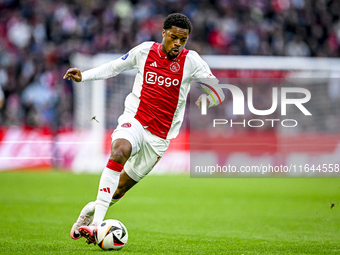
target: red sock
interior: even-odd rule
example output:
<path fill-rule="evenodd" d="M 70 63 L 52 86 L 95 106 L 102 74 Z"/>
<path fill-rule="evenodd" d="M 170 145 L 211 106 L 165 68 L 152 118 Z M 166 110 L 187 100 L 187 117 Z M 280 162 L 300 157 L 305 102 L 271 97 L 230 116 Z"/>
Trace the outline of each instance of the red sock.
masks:
<path fill-rule="evenodd" d="M 112 170 L 117 172 L 121 172 L 122 171 L 124 166 L 119 163 L 116 162 L 110 159 L 109 159 L 107 164 L 106 167 Z"/>

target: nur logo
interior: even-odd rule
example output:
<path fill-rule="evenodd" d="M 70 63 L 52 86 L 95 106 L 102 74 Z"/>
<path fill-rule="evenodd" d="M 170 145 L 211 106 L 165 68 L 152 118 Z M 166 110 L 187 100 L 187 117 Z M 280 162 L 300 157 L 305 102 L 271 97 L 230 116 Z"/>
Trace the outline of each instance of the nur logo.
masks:
<path fill-rule="evenodd" d="M 214 88 L 225 88 L 229 90 L 232 96 L 233 115 L 245 115 L 245 105 L 247 105 L 250 113 L 259 116 L 267 116 L 272 114 L 279 108 L 281 111 L 281 116 L 287 116 L 287 106 L 292 105 L 301 111 L 303 115 L 308 116 L 312 115 L 307 109 L 304 104 L 308 103 L 312 97 L 310 91 L 305 88 L 293 87 L 281 87 L 280 89 L 281 95 L 279 95 L 279 87 L 272 87 L 272 98 L 271 96 L 272 106 L 268 109 L 255 109 L 253 102 L 253 87 L 247 87 L 247 96 L 246 101 L 242 90 L 236 86 L 231 84 L 219 84 L 212 86 L 200 83 L 201 85 L 210 89 L 200 88 L 212 97 L 212 98 L 217 106 L 216 101 L 213 94 L 214 93 L 220 101 L 222 106 L 222 103 L 218 94 Z M 236 122 L 232 119 L 229 120 L 220 118 L 222 119 L 213 119 L 213 128 L 217 125 L 224 125 L 229 123 L 231 128 L 235 125 L 241 125 L 244 127 L 248 126 L 254 128 L 264 127 L 265 122 L 269 122 L 273 128 L 276 122 L 281 123 L 282 127 L 294 127 L 298 125 L 298 121 L 295 119 L 274 119 L 270 118 L 246 119 Z M 206 116 L 207 112 L 206 94 L 202 94 L 201 114 Z M 280 98 L 281 103 L 280 108 L 278 102 Z M 296 94 L 292 97 L 287 94 Z"/>

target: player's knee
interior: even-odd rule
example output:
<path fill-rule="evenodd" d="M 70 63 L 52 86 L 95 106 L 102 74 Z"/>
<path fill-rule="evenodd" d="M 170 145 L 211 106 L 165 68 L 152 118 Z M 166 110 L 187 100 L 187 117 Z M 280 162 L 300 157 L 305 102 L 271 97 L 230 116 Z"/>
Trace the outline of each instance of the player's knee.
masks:
<path fill-rule="evenodd" d="M 132 148 L 130 142 L 124 139 L 118 139 L 113 142 L 111 150 L 111 154 L 110 159 L 114 161 L 123 165 L 125 164 L 125 163 L 128 159 L 130 157 Z"/>
<path fill-rule="evenodd" d="M 111 152 L 110 159 L 120 164 L 124 165 L 127 160 L 127 157 L 122 150 L 114 150 Z"/>

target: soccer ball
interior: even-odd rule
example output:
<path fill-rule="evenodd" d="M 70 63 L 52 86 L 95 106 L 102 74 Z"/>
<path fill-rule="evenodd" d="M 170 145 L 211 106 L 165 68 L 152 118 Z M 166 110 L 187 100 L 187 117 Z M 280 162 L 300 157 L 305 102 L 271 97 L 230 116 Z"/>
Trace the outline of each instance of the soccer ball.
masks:
<path fill-rule="evenodd" d="M 105 250 L 119 250 L 123 248 L 126 244 L 128 240 L 128 232 L 125 226 L 120 221 L 113 219 L 109 219 L 111 220 L 106 220 L 99 224 L 100 225 L 96 228 L 95 235 L 95 239 L 99 247 Z"/>

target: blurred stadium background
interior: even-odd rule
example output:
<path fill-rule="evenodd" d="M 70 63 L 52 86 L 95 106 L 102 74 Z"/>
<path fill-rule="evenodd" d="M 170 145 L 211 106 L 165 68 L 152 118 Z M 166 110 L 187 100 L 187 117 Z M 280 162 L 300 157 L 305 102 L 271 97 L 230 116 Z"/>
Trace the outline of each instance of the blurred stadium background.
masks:
<path fill-rule="evenodd" d="M 305 156 L 306 161 L 318 154 L 327 163 L 339 163 L 340 105 L 340 45 L 340 2 L 328 0 L 268 0 L 164 1 L 100 1 L 20 1 L 0 0 L 0 84 L 4 100 L 0 113 L 0 170 L 18 169 L 59 168 L 81 172 L 85 171 L 100 172 L 109 154 L 111 140 L 110 135 L 117 123 L 117 117 L 122 113 L 125 96 L 130 92 L 134 73 L 130 72 L 102 82 L 76 84 L 62 79 L 64 73 L 71 65 L 85 70 L 120 56 L 136 45 L 144 41 L 152 40 L 160 42 L 163 20 L 171 12 L 182 12 L 191 19 L 194 28 L 187 47 L 200 53 L 211 67 L 215 75 L 223 81 L 245 79 L 244 88 L 260 78 L 265 80 L 257 88 L 254 105 L 267 110 L 271 102 L 271 96 L 265 97 L 272 86 L 281 86 L 287 78 L 302 79 L 304 83 L 298 87 L 311 86 L 312 99 L 313 118 L 301 122 L 295 134 L 288 134 L 282 139 L 283 129 L 264 127 L 255 131 L 247 129 L 230 129 L 221 136 L 226 143 L 249 143 L 247 148 L 240 146 L 232 149 L 225 149 L 225 153 L 241 152 L 258 158 L 276 154 L 274 162 L 282 163 L 282 155 L 291 150 Z M 189 114 L 187 112 L 181 134 L 171 144 L 169 150 L 156 167 L 156 172 L 189 172 L 190 127 Z M 231 97 L 227 95 L 225 105 L 216 112 L 229 117 Z M 265 141 L 273 146 L 261 147 L 253 146 L 260 141 Z M 291 141 L 304 146 L 286 147 Z M 199 121 L 198 112 L 189 111 Z M 197 132 L 201 132 L 199 125 L 194 125 Z M 255 118 L 248 114 L 247 119 Z M 268 79 L 276 81 L 269 84 Z M 194 91 L 191 95 L 199 95 Z"/>

